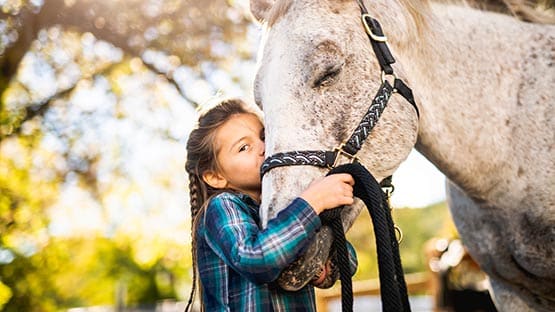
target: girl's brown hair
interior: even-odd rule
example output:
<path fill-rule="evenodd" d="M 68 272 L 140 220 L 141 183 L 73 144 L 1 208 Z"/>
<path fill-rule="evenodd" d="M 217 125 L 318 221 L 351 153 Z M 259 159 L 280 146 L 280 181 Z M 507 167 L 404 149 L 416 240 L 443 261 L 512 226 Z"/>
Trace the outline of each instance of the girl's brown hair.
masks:
<path fill-rule="evenodd" d="M 185 311 L 189 311 L 194 300 L 197 280 L 196 245 L 196 229 L 200 213 L 204 208 L 210 198 L 223 190 L 215 189 L 208 185 L 202 178 L 203 173 L 209 170 L 218 171 L 217 154 L 217 147 L 215 143 L 215 138 L 216 130 L 234 115 L 239 114 L 255 114 L 246 108 L 246 104 L 241 99 L 229 99 L 221 102 L 201 115 L 198 121 L 198 125 L 190 134 L 186 145 L 187 153 L 185 168 L 189 178 L 189 187 L 190 203 L 192 224 L 191 229 L 193 265 L 193 284 L 189 300 Z"/>

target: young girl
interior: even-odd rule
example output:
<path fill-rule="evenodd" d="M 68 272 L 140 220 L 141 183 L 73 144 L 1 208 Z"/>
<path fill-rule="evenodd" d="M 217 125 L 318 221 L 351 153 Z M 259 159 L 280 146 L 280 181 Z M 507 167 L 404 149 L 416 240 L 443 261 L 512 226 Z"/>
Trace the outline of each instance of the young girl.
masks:
<path fill-rule="evenodd" d="M 199 127 L 192 131 L 187 143 L 187 154 L 186 169 L 190 179 L 190 192 L 193 246 L 193 288 L 187 309 L 188 311 L 194 296 L 197 270 L 200 278 L 201 302 L 204 311 L 316 311 L 313 286 L 308 285 L 296 292 L 285 291 L 272 283 L 283 269 L 299 256 L 321 226 L 318 214 L 324 210 L 353 203 L 353 178 L 347 174 L 337 174 L 316 180 L 273 219 L 269 220 L 265 229 L 261 229 L 258 209 L 261 193 L 260 167 L 264 159 L 264 130 L 260 119 L 239 100 L 226 100 L 199 117 Z M 330 272 L 328 265 L 312 282 L 318 286 Z M 356 269 L 356 259 L 351 259 Z"/>

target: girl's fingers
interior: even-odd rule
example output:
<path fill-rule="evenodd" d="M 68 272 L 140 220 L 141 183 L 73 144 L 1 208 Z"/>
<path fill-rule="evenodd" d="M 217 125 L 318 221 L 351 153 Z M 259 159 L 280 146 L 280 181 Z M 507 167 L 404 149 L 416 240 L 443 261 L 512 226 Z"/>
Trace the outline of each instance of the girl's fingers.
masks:
<path fill-rule="evenodd" d="M 353 178 L 350 174 L 344 173 L 339 173 L 332 176 L 336 176 L 339 181 L 343 182 L 350 185 L 354 185 L 355 182 Z"/>
<path fill-rule="evenodd" d="M 350 196 L 349 196 L 345 197 L 345 199 L 343 205 L 350 205 L 354 203 L 354 198 Z"/>
<path fill-rule="evenodd" d="M 347 195 L 352 196 L 353 196 L 353 187 L 351 185 L 345 184 L 344 185 L 342 189 L 342 192 Z"/>
<path fill-rule="evenodd" d="M 354 178 L 349 174 L 348 174 L 344 173 L 346 174 L 341 174 L 343 179 L 341 180 L 352 186 L 355 184 Z"/>

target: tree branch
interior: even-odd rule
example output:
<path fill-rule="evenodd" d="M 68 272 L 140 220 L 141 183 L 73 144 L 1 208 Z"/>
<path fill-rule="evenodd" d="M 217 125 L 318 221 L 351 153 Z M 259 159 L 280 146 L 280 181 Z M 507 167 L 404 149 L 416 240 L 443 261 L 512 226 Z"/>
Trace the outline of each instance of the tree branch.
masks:
<path fill-rule="evenodd" d="M 40 27 L 37 27 L 35 16 L 27 10 L 25 10 L 17 16 L 13 16 L 9 15 L 6 19 L 19 19 L 18 24 L 23 25 L 16 29 L 18 35 L 17 39 L 14 43 L 7 47 L 4 53 L 0 55 L 0 99 L 12 78 L 16 73 L 20 63 L 24 56 L 30 48 L 31 44 L 36 37 Z M 3 105 L 0 101 L 0 110 Z"/>
<path fill-rule="evenodd" d="M 167 79 L 169 83 L 173 85 L 185 100 L 192 104 L 195 109 L 196 109 L 200 108 L 200 104 L 197 102 L 191 99 L 180 86 L 174 78 L 172 73 L 165 72 L 159 69 L 153 64 L 148 63 L 143 60 L 143 64 L 149 69 L 155 73 L 163 75 Z"/>
<path fill-rule="evenodd" d="M 115 63 L 108 66 L 97 72 L 87 76 L 82 77 L 74 84 L 70 87 L 65 89 L 60 90 L 55 94 L 43 100 L 38 103 L 30 104 L 26 106 L 23 116 L 18 125 L 14 125 L 10 133 L 0 135 L 0 142 L 7 138 L 21 135 L 22 128 L 24 123 L 37 117 L 43 117 L 50 108 L 50 105 L 53 99 L 55 99 L 68 96 L 74 90 L 77 85 L 81 80 L 90 79 L 97 75 L 105 75 L 111 71 L 117 64 Z"/>

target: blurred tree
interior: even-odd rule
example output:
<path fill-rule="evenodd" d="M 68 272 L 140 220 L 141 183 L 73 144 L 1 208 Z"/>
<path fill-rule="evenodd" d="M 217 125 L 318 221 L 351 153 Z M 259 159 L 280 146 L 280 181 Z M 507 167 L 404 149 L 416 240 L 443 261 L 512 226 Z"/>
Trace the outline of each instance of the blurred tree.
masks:
<path fill-rule="evenodd" d="M 174 169 L 183 167 L 184 155 L 183 143 L 196 115 L 195 108 L 220 89 L 249 90 L 241 67 L 249 67 L 254 57 L 252 27 L 245 2 L 225 1 L 126 0 L 106 1 L 80 0 L 0 0 L 0 308 L 9 311 L 51 311 L 78 305 L 114 304 L 116 288 L 126 293 L 126 305 L 187 296 L 186 289 L 190 267 L 186 202 L 183 173 Z M 162 238 L 163 226 L 175 231 Z"/>
<path fill-rule="evenodd" d="M 67 65 L 80 73 L 73 75 L 81 78 L 97 74 L 102 66 L 88 61 L 88 70 L 77 65 L 82 65 L 81 57 L 93 61 L 85 52 L 104 63 L 118 61 L 102 58 L 102 53 L 87 51 L 77 54 L 75 50 L 98 49 L 92 42 L 94 38 L 110 43 L 127 55 L 145 58 L 157 51 L 166 56 L 166 60 L 150 60 L 145 62 L 151 70 L 164 74 L 170 81 L 174 81 L 173 71 L 182 65 L 198 70 L 201 63 L 214 62 L 219 65 L 237 58 L 252 58 L 252 52 L 246 36 L 247 27 L 250 23 L 245 7 L 234 5 L 233 1 L 228 2 L 213 0 L 196 1 L 156 0 L 97 1 L 93 0 L 52 0 L 40 1 L 25 0 L 21 1 L 4 1 L 0 13 L 0 93 L 3 112 L 5 103 L 5 93 L 10 83 L 15 77 L 25 55 L 35 49 L 45 65 L 52 73 L 54 79 L 67 74 Z M 3 137 L 14 132 L 24 121 L 45 113 L 52 98 L 71 89 L 76 84 L 58 79 L 55 91 L 26 106 L 15 124 L 6 122 L 6 115 L 2 120 Z M 72 39 L 61 34 L 70 31 L 74 34 Z M 64 40 L 66 44 L 63 52 L 57 51 Z M 28 83 L 23 82 L 21 87 L 32 88 Z"/>
<path fill-rule="evenodd" d="M 180 279 L 184 279 L 185 272 L 175 266 L 182 268 L 188 261 L 189 256 L 184 252 L 175 252 L 183 249 L 181 245 L 162 243 L 173 251 L 156 259 L 152 264 L 145 265 L 136 260 L 130 242 L 99 237 L 95 238 L 75 237 L 77 238 L 55 238 L 49 244 L 49 248 L 44 248 L 31 256 L 15 255 L 15 259 L 8 265 L 0 265 L 0 272 L 5 284 L 9 285 L 13 290 L 13 297 L 2 311 L 57 311 L 61 309 L 79 306 L 106 305 L 115 301 L 118 291 L 122 292 L 125 306 L 153 303 L 162 298 L 175 298 L 179 285 L 171 284 Z"/>

